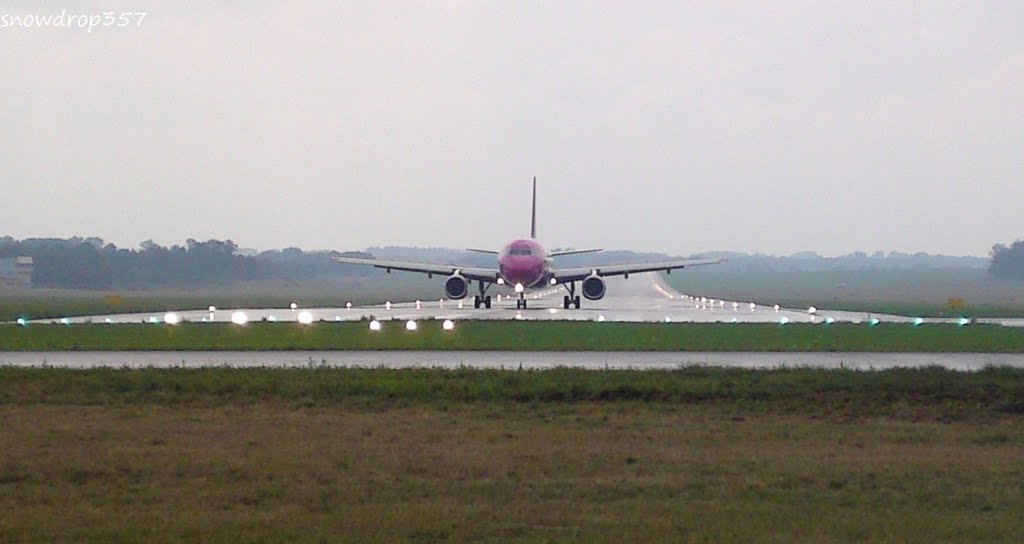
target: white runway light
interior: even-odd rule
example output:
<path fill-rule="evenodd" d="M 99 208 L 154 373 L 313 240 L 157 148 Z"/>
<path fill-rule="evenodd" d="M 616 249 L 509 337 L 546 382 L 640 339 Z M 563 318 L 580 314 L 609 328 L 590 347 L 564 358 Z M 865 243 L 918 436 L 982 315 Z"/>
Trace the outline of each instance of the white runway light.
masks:
<path fill-rule="evenodd" d="M 300 324 L 307 325 L 312 324 L 314 320 L 313 315 L 307 311 L 303 311 L 298 314 L 297 319 Z"/>
<path fill-rule="evenodd" d="M 386 301 L 385 306 L 386 310 L 391 310 L 392 305 L 390 301 Z"/>
<path fill-rule="evenodd" d="M 291 302 L 290 305 L 290 309 L 292 310 L 296 310 L 298 307 L 297 303 L 293 302 Z"/>
<path fill-rule="evenodd" d="M 463 309 L 464 307 L 463 301 L 460 300 L 457 305 L 458 309 Z"/>
<path fill-rule="evenodd" d="M 22 317 L 17 319 L 17 324 L 23 327 L 27 326 L 28 324 L 27 320 L 26 319 Z"/>
<path fill-rule="evenodd" d="M 597 321 L 600 322 L 604 322 L 606 321 L 606 317 L 602 314 L 601 314 L 597 317 Z"/>
<path fill-rule="evenodd" d="M 278 321 L 275 315 L 269 315 L 267 319 L 268 322 L 276 322 Z"/>
<path fill-rule="evenodd" d="M 448 331 L 450 331 L 454 329 L 454 323 L 451 319 L 447 319 L 443 322 L 442 326 L 443 330 Z"/>
<path fill-rule="evenodd" d="M 749 307 L 750 311 L 754 311 L 756 307 L 756 304 L 752 302 L 750 304 L 749 302 Z"/>
<path fill-rule="evenodd" d="M 211 313 L 215 312 L 218 309 L 214 306 L 212 305 L 208 307 L 208 311 Z"/>
<path fill-rule="evenodd" d="M 244 312 L 240 311 L 236 311 L 231 314 L 231 322 L 237 325 L 245 325 L 248 321 L 248 316 Z"/>
<path fill-rule="evenodd" d="M 789 318 L 785 316 L 784 316 L 780 318 L 779 323 L 782 325 L 788 324 L 789 322 Z"/>
<path fill-rule="evenodd" d="M 169 312 L 164 315 L 163 320 L 166 323 L 170 325 L 176 325 L 181 322 L 180 317 L 176 314 L 172 312 Z"/>
<path fill-rule="evenodd" d="M 347 302 L 346 305 L 346 309 L 350 309 L 352 308 L 352 304 L 351 302 Z"/>
<path fill-rule="evenodd" d="M 407 331 L 416 331 L 418 328 L 416 321 L 412 320 L 408 320 L 405 327 Z"/>
<path fill-rule="evenodd" d="M 774 310 L 775 312 L 779 312 L 780 310 L 780 306 L 779 304 L 775 304 L 774 306 Z"/>
<path fill-rule="evenodd" d="M 817 310 L 818 309 L 814 306 L 810 306 L 807 311 L 808 311 L 808 313 L 812 315 L 816 314 Z"/>
<path fill-rule="evenodd" d="M 421 308 L 421 302 L 420 300 L 416 300 L 415 302 L 415 306 L 417 310 L 420 310 Z"/>
<path fill-rule="evenodd" d="M 381 329 L 381 324 L 378 320 L 374 319 L 369 322 L 369 330 L 372 331 L 380 331 Z"/>
<path fill-rule="evenodd" d="M 919 326 L 923 324 L 924 322 L 924 320 L 922 318 L 918 317 L 913 320 L 913 325 L 915 326 Z"/>
<path fill-rule="evenodd" d="M 875 318 L 871 318 L 869 321 L 869 326 L 874 326 L 879 324 L 879 319 Z"/>

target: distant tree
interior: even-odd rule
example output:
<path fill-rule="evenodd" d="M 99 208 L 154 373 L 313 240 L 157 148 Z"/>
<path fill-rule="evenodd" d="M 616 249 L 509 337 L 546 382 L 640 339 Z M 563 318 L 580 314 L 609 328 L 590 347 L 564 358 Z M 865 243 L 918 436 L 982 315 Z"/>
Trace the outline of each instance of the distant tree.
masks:
<path fill-rule="evenodd" d="M 1008 247 L 1000 243 L 992 247 L 992 260 L 988 270 L 993 276 L 1003 279 L 1011 279 L 1024 280 L 1024 241 L 1018 240 L 1013 243 Z"/>

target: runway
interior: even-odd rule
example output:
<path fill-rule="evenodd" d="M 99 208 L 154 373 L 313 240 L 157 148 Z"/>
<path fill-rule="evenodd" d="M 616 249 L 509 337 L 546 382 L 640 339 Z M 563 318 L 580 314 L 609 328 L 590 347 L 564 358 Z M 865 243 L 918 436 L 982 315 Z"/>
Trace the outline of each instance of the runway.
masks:
<path fill-rule="evenodd" d="M 917 318 L 906 316 L 830 310 L 793 309 L 742 301 L 719 300 L 678 292 L 667 285 L 657 273 L 634 274 L 629 278 L 616 277 L 607 279 L 607 296 L 597 301 L 583 300 L 581 309 L 562 309 L 562 298 L 567 290 L 559 286 L 528 294 L 528 309 L 516 310 L 515 299 L 491 290 L 493 304 L 491 309 L 473 309 L 472 296 L 462 301 L 435 299 L 415 302 L 336 308 L 221 308 L 163 313 L 138 313 L 88 316 L 37 320 L 32 323 L 160 323 L 168 321 L 209 322 L 253 321 L 297 322 L 379 320 L 528 320 L 539 321 L 562 320 L 574 321 L 728 323 L 872 323 L 876 322 L 929 323 L 958 323 L 958 318 Z M 978 321 L 1014 326 L 1024 325 L 1022 320 L 991 319 Z M 442 293 L 442 283 L 438 281 L 438 293 Z"/>

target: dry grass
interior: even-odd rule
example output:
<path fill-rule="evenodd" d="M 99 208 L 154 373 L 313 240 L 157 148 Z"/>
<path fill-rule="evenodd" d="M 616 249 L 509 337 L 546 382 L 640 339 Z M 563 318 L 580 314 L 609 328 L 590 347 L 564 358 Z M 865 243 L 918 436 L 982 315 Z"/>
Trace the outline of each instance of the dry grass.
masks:
<path fill-rule="evenodd" d="M 875 418 L 841 420 L 806 414 L 784 415 L 739 413 L 712 406 L 631 403 L 457 403 L 448 407 L 422 403 L 339 403 L 324 407 L 271 399 L 257 404 L 209 406 L 152 404 L 100 405 L 0 405 L 0 541 L 380 541 L 898 541 L 1017 541 L 1024 527 L 1024 420 L 1012 414 L 949 423 Z"/>

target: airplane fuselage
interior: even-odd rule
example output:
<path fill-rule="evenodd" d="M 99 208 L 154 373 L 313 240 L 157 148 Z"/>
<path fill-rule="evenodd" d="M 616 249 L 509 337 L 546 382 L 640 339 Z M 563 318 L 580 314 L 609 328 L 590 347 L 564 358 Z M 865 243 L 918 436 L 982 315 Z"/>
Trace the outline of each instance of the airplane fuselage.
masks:
<path fill-rule="evenodd" d="M 514 287 L 518 284 L 527 289 L 539 286 L 550 277 L 550 260 L 547 253 L 541 244 L 533 239 L 517 239 L 507 244 L 499 251 L 498 260 L 498 266 L 501 279 L 510 287 Z"/>

